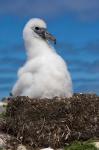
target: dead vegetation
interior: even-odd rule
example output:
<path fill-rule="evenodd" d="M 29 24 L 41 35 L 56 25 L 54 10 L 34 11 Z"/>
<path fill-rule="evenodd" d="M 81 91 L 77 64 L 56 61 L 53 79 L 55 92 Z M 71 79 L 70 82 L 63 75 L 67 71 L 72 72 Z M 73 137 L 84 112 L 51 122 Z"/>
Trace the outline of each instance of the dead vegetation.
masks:
<path fill-rule="evenodd" d="M 46 147 L 51 146 L 49 147 L 56 148 L 63 147 L 69 143 L 70 143 L 75 140 L 83 140 L 94 139 L 99 138 L 99 97 L 94 94 L 73 94 L 75 95 L 71 98 L 67 99 L 68 98 L 60 98 L 56 97 L 52 99 L 31 99 L 27 97 L 21 97 L 9 98 L 9 103 L 7 108 L 6 117 L 6 129 L 4 129 L 4 132 L 6 132 L 16 137 L 18 143 L 22 143 L 30 147 L 35 148 L 42 147 Z"/>

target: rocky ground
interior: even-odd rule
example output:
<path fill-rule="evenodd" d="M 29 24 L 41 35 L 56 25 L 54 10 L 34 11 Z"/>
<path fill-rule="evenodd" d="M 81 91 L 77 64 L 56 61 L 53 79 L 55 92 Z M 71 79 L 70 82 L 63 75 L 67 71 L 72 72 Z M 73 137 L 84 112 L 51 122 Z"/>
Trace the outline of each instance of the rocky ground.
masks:
<path fill-rule="evenodd" d="M 21 146 L 25 145 L 24 150 L 26 148 L 29 150 L 43 148 L 47 147 L 51 147 L 55 149 L 60 148 L 67 146 L 76 140 L 77 141 L 85 141 L 90 139 L 94 140 L 98 142 L 99 136 L 99 98 L 97 95 L 93 94 L 74 94 L 74 96 L 68 99 L 69 98 L 62 98 L 56 97 L 52 99 L 31 99 L 27 97 L 10 97 L 6 99 L 6 100 L 8 104 L 6 114 L 4 114 L 3 119 L 0 120 L 0 124 L 1 134 L 2 135 L 6 137 L 3 144 L 7 145 L 9 149 L 13 149 L 16 150 L 18 147 L 18 145 Z M 2 137 L 0 142 L 2 143 Z M 76 149 L 72 149 L 72 150 L 76 150 L 77 148 Z M 9 136 L 5 136 L 5 135 L 5 134 Z"/>

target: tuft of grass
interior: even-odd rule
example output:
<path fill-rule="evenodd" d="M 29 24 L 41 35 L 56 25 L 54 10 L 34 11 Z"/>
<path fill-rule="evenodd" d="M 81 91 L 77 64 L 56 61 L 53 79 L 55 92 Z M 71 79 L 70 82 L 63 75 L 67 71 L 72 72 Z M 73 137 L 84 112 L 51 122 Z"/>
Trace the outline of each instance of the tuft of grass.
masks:
<path fill-rule="evenodd" d="M 99 150 L 94 146 L 95 145 L 89 142 L 80 142 L 76 141 L 74 142 L 70 145 L 65 147 L 65 150 Z"/>
<path fill-rule="evenodd" d="M 0 112 L 0 118 L 4 118 L 2 119 L 6 118 L 6 112 L 2 112 L 1 114 Z"/>
<path fill-rule="evenodd" d="M 4 110 L 0 112 L 0 118 L 5 118 L 6 116 L 6 111 L 7 105 L 5 103 L 2 107 L 4 108 Z"/>

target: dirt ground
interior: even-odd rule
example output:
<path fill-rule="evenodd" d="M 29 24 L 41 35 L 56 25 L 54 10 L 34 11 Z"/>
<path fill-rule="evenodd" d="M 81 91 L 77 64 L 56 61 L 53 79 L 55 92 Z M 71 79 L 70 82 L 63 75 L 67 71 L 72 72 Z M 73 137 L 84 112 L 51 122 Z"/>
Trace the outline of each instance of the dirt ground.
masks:
<path fill-rule="evenodd" d="M 58 148 L 63 147 L 69 143 L 70 143 L 75 140 L 99 139 L 99 96 L 98 96 L 94 94 L 74 94 L 73 97 L 69 98 L 62 98 L 56 97 L 52 99 L 31 99 L 27 97 L 9 97 L 8 100 L 8 105 L 6 115 L 6 128 L 5 125 L 3 131 L 8 133 L 8 134 L 12 135 L 17 138 L 18 143 L 22 143 L 28 146 L 34 148 L 43 147 L 47 147 L 49 146 L 53 148 Z"/>

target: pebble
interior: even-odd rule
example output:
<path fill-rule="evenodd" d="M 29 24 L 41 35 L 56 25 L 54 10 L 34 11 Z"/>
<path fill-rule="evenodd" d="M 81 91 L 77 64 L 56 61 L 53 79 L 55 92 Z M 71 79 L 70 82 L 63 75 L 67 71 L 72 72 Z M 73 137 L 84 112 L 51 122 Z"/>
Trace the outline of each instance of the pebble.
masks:
<path fill-rule="evenodd" d="M 23 145 L 19 145 L 17 148 L 17 150 L 27 150 L 25 146 Z"/>
<path fill-rule="evenodd" d="M 50 148 L 45 148 L 39 150 L 55 150 L 53 149 L 49 147 Z M 56 149 L 59 150 L 64 150 L 62 149 Z"/>
<path fill-rule="evenodd" d="M 55 150 L 53 149 L 49 147 L 50 148 L 45 148 L 39 150 Z"/>
<path fill-rule="evenodd" d="M 4 148 L 5 147 L 5 143 L 4 143 L 3 139 L 0 138 L 0 148 Z"/>
<path fill-rule="evenodd" d="M 99 148 L 99 142 L 94 142 L 95 147 L 98 148 Z"/>

